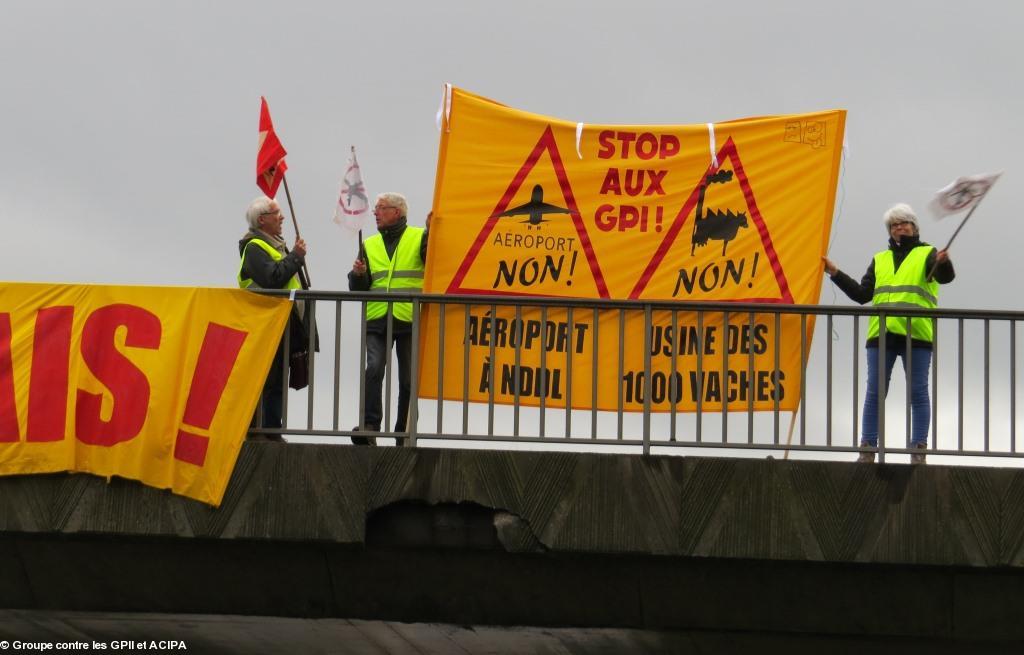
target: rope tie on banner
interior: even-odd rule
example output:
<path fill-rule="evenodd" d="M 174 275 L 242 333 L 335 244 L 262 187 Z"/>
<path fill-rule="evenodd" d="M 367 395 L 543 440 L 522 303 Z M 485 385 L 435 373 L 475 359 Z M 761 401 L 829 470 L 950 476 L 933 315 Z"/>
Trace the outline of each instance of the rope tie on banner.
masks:
<path fill-rule="evenodd" d="M 576 126 L 576 151 L 579 159 L 583 159 L 581 151 L 581 139 L 584 127 L 584 122 L 578 122 Z"/>
<path fill-rule="evenodd" d="M 444 119 L 445 132 L 450 132 L 451 94 L 452 87 L 450 83 L 445 83 L 443 87 L 442 96 L 440 104 L 436 114 L 436 124 L 439 131 L 442 129 L 442 116 Z"/>
<path fill-rule="evenodd" d="M 290 291 L 289 296 L 289 301 L 294 302 L 296 298 L 296 289 L 292 288 Z"/>
<path fill-rule="evenodd" d="M 711 157 L 711 163 L 713 167 L 717 169 L 720 166 L 717 158 L 717 150 L 714 123 L 708 122 L 707 125 L 709 137 L 709 145 Z"/>

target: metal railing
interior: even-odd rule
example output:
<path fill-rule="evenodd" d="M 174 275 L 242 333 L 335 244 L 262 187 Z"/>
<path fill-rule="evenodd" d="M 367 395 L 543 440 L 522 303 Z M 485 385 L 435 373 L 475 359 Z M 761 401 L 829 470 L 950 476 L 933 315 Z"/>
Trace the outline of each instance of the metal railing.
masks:
<path fill-rule="evenodd" d="M 934 318 L 935 340 L 930 374 L 931 418 L 927 455 L 1014 458 L 1024 455 L 1017 443 L 1016 333 L 1024 312 L 961 310 L 878 310 L 871 307 L 804 306 L 772 304 L 617 301 L 499 296 L 412 294 L 389 298 L 413 303 L 411 404 L 407 432 L 393 433 L 396 379 L 394 356 L 388 357 L 383 392 L 383 430 L 375 435 L 404 446 L 461 441 L 497 448 L 545 448 L 616 449 L 623 446 L 646 453 L 668 449 L 711 449 L 751 455 L 784 451 L 785 456 L 846 459 L 859 450 L 863 389 L 864 325 L 869 317 L 910 319 L 914 317 Z M 749 400 L 744 410 L 706 409 L 698 382 L 695 411 L 682 411 L 674 401 L 667 411 L 654 411 L 649 391 L 637 411 L 627 411 L 630 377 L 624 373 L 624 352 L 632 339 L 643 339 L 643 380 L 652 380 L 652 313 L 669 312 L 673 334 L 682 315 L 695 317 L 697 335 L 711 322 L 742 327 L 768 315 L 775 325 L 772 356 L 777 371 L 781 344 L 797 338 L 780 330 L 781 321 L 799 321 L 799 406 L 794 412 L 782 411 L 775 391 L 771 409 L 754 409 L 754 353 L 731 354 L 728 348 L 711 355 L 696 347 L 696 366 L 680 373 L 729 372 L 731 359 L 747 357 Z M 541 331 L 549 329 L 548 312 L 565 312 L 571 335 L 574 322 L 590 319 L 596 343 L 602 321 L 617 320 L 617 347 L 593 348 L 589 371 L 592 402 L 569 410 L 550 406 L 546 390 L 531 407 L 522 401 L 517 384 L 510 404 L 496 402 L 497 375 L 491 374 L 486 403 L 470 400 L 470 312 L 472 308 L 513 312 L 519 322 L 526 311 L 540 311 Z M 355 432 L 342 425 L 364 425 L 367 302 L 382 300 L 380 295 L 364 292 L 299 291 L 320 331 L 320 352 L 310 354 L 308 389 L 284 393 L 285 428 L 252 431 L 347 443 Z M 902 402 L 879 403 L 878 452 L 880 462 L 890 455 L 910 455 L 911 420 L 909 382 L 896 365 L 888 386 L 879 365 L 881 398 L 889 387 Z M 425 345 L 437 349 L 437 398 L 417 398 L 421 359 L 418 316 L 429 307 L 439 315 L 440 338 Z M 598 409 L 596 375 L 611 365 L 617 369 L 618 403 L 613 409 Z M 445 318 L 456 312 L 465 315 L 460 352 L 446 351 Z M 566 348 L 563 397 L 572 405 L 574 383 L 580 385 L 579 358 Z M 643 316 L 643 335 L 626 334 L 626 323 Z M 908 338 L 882 332 L 881 341 L 897 339 L 907 347 L 906 361 L 911 361 Z M 447 373 L 461 369 L 461 391 L 450 386 Z M 540 371 L 546 371 L 547 349 L 542 347 Z M 674 349 L 670 361 L 673 373 L 679 363 Z M 519 372 L 520 348 L 515 348 L 515 370 Z M 393 325 L 388 321 L 386 340 L 391 343 Z M 493 337 L 488 348 L 492 362 L 495 354 Z M 265 290 L 259 293 L 284 296 L 288 293 Z M 304 399 L 305 413 L 295 410 Z"/>

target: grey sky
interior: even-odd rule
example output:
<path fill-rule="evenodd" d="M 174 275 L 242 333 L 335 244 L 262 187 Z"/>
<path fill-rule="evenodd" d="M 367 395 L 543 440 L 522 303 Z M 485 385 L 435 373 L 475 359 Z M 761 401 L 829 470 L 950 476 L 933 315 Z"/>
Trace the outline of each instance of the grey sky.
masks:
<path fill-rule="evenodd" d="M 880 216 L 893 201 L 908 201 L 922 212 L 931 192 L 959 174 L 1005 168 L 1006 174 L 953 249 L 961 277 L 944 293 L 944 306 L 1013 308 L 1013 298 L 991 290 L 1019 232 L 1009 205 L 1015 183 L 1013 160 L 1024 144 L 1016 122 L 1024 112 L 1019 78 L 1021 6 L 1007 1 L 940 7 L 927 2 L 734 2 L 728 3 L 490 2 L 99 2 L 4 1 L 0 31 L 5 155 L 0 160 L 0 202 L 11 243 L 7 280 L 232 286 L 237 265 L 235 241 L 243 230 L 243 208 L 257 192 L 253 178 L 259 95 L 267 95 L 279 135 L 289 152 L 289 178 L 303 234 L 311 244 L 309 267 L 318 288 L 342 288 L 356 244 L 330 221 L 349 144 L 357 145 L 369 191 L 400 190 L 409 196 L 413 222 L 421 222 L 431 200 L 438 136 L 432 119 L 445 81 L 520 108 L 571 120 L 610 123 L 699 123 L 763 114 L 847 108 L 849 155 L 831 256 L 857 276 L 885 238 Z M 955 227 L 955 218 L 938 224 L 923 222 L 924 239 L 944 243 Z"/>
<path fill-rule="evenodd" d="M 1024 6 L 1019 3 L 847 2 L 551 2 L 198 2 L 5 0 L 0 6 L 3 154 L 0 158 L 0 204 L 9 245 L 6 280 L 234 287 L 245 206 L 258 192 L 253 179 L 260 95 L 267 96 L 277 130 L 288 152 L 289 180 L 303 235 L 310 244 L 309 268 L 316 288 L 343 289 L 357 243 L 330 221 L 350 144 L 357 147 L 369 192 L 402 191 L 409 197 L 412 223 L 421 225 L 431 200 L 438 142 L 434 116 L 444 81 L 525 110 L 587 123 L 693 123 L 836 108 L 848 109 L 846 158 L 830 257 L 857 278 L 886 238 L 880 215 L 895 201 L 910 202 L 922 216 L 933 191 L 959 175 L 994 170 L 1007 171 L 952 249 L 959 277 L 943 291 L 943 307 L 1017 309 L 1017 296 L 1001 289 L 1023 232 L 1011 207 L 1024 135 L 1016 124 L 1024 113 L 1020 76 Z M 944 245 L 959 219 L 922 219 L 923 239 Z M 822 303 L 849 303 L 825 281 Z"/>

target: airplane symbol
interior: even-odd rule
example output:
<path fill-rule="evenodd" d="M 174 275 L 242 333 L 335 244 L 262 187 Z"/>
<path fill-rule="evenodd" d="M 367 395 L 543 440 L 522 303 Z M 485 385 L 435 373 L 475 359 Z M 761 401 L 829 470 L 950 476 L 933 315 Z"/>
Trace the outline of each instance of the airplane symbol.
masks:
<path fill-rule="evenodd" d="M 368 200 L 362 182 L 358 181 L 354 182 L 349 182 L 346 178 L 343 181 L 347 188 L 342 193 L 348 195 L 348 204 L 351 205 L 353 196 L 358 197 L 368 204 Z"/>
<path fill-rule="evenodd" d="M 543 214 L 552 214 L 556 213 L 569 214 L 572 212 L 568 209 L 543 202 L 543 187 L 538 183 L 533 189 L 530 202 L 507 210 L 495 216 L 500 217 L 508 217 L 520 215 L 525 215 L 529 218 L 520 222 L 529 224 L 528 228 L 550 220 L 543 218 Z"/>

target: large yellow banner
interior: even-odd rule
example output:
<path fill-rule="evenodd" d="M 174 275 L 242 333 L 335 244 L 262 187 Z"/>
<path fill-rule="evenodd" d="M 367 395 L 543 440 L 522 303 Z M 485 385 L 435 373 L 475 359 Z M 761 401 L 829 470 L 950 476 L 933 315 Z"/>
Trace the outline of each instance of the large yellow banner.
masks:
<path fill-rule="evenodd" d="M 524 295 L 635 300 L 796 303 L 816 303 L 822 281 L 820 258 L 828 243 L 846 114 L 841 110 L 693 125 L 631 126 L 578 124 L 516 110 L 454 88 L 444 113 L 424 291 L 451 294 Z M 423 316 L 421 395 L 460 400 L 465 382 L 472 400 L 536 404 L 542 395 L 549 406 L 565 406 L 638 409 L 647 401 L 655 411 L 717 406 L 793 409 L 798 404 L 802 344 L 808 349 L 813 322 L 790 317 L 681 313 L 655 312 L 646 325 L 639 306 L 620 321 L 612 312 L 598 318 L 577 313 L 572 322 L 564 310 L 546 312 L 475 306 L 467 313 L 450 306 L 442 336 L 438 309 L 428 307 Z M 645 331 L 650 342 L 651 363 L 644 359 Z M 572 400 L 566 398 L 567 376 L 573 376 Z M 467 356 L 469 366 L 452 365 L 452 358 Z M 619 334 L 623 334 L 623 361 L 619 367 Z M 587 368 L 599 360 L 597 375 Z M 436 354 L 443 344 L 445 363 Z"/>
<path fill-rule="evenodd" d="M 0 475 L 77 471 L 133 479 L 214 505 L 220 503 L 290 312 L 290 301 L 238 290 L 4 283 L 0 288 Z"/>

